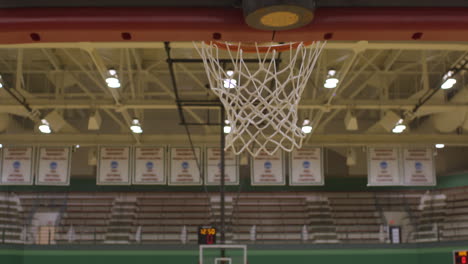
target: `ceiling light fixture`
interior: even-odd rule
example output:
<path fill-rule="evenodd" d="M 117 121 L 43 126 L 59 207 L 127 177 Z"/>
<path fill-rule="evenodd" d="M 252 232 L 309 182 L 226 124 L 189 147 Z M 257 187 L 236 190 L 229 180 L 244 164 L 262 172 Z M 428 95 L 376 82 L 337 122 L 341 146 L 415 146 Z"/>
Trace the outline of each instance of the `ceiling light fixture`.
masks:
<path fill-rule="evenodd" d="M 223 84 L 224 88 L 231 89 L 236 88 L 237 86 L 237 80 L 230 78 L 225 78 Z"/>
<path fill-rule="evenodd" d="M 392 131 L 394 133 L 398 133 L 396 134 L 402 133 L 405 129 L 406 131 L 406 125 L 403 124 L 404 120 L 402 119 L 400 119 L 396 124 Z"/>
<path fill-rule="evenodd" d="M 230 124 L 229 120 L 225 120 L 225 127 L 224 125 L 223 130 L 225 134 L 229 134 L 231 132 L 232 128 L 230 125 Z"/>
<path fill-rule="evenodd" d="M 335 77 L 335 76 L 337 72 L 335 69 L 330 69 L 328 72 L 327 77 L 324 84 L 324 88 L 332 89 L 337 87 L 338 83 L 339 83 L 339 79 Z"/>
<path fill-rule="evenodd" d="M 135 117 L 132 121 L 132 123 L 130 127 L 131 131 L 136 134 L 140 134 L 144 132 L 143 131 L 141 127 L 141 125 L 138 119 L 136 118 Z"/>
<path fill-rule="evenodd" d="M 441 149 L 445 147 L 445 145 L 440 143 L 436 144 L 435 145 L 435 146 L 437 149 Z"/>
<path fill-rule="evenodd" d="M 41 123 L 38 128 L 40 132 L 46 134 L 50 134 L 52 132 L 49 124 L 46 119 L 42 119 L 41 122 Z"/>
<path fill-rule="evenodd" d="M 117 72 L 116 70 L 111 68 L 111 69 L 108 70 L 108 74 L 111 75 L 105 80 L 106 82 L 108 87 L 111 88 L 120 88 L 121 86 L 120 81 L 118 78 Z"/>
<path fill-rule="evenodd" d="M 303 133 L 307 134 L 311 133 L 313 128 L 312 129 L 311 122 L 309 119 L 305 119 L 303 122 L 302 128 L 301 129 Z"/>

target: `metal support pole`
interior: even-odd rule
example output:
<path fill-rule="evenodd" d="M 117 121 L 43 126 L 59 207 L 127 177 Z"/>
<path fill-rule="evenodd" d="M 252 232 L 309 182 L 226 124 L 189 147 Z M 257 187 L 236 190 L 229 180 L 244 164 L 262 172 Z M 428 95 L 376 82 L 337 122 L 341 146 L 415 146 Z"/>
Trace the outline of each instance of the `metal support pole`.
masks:
<path fill-rule="evenodd" d="M 220 216 L 221 228 L 220 232 L 221 238 L 221 244 L 225 244 L 225 149 L 224 151 L 225 146 L 224 123 L 225 116 L 223 106 L 220 109 L 220 124 L 221 122 L 220 129 Z M 221 254 L 222 257 L 225 257 L 225 251 L 226 250 L 222 249 Z"/>

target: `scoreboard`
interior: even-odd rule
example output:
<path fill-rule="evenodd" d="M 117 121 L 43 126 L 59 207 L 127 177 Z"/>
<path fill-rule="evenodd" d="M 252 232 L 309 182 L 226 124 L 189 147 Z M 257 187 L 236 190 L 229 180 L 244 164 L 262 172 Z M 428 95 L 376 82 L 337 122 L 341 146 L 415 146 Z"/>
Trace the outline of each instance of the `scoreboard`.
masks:
<path fill-rule="evenodd" d="M 454 259 L 454 264 L 468 264 L 468 250 L 455 250 L 457 251 L 453 251 Z"/>
<path fill-rule="evenodd" d="M 215 227 L 209 226 L 202 226 L 198 228 L 198 244 L 216 244 L 216 238 L 217 230 Z"/>

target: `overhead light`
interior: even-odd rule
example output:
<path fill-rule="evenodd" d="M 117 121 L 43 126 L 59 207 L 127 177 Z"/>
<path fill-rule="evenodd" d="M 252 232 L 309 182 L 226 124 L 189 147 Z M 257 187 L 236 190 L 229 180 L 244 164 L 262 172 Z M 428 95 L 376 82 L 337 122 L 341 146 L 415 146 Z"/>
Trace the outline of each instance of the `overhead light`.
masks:
<path fill-rule="evenodd" d="M 393 133 L 397 133 L 398 134 L 403 132 L 406 128 L 406 126 L 404 125 L 397 125 L 392 131 Z"/>
<path fill-rule="evenodd" d="M 75 146 L 76 149 L 80 148 L 80 146 L 81 145 L 77 144 Z"/>
<path fill-rule="evenodd" d="M 38 128 L 40 132 L 46 134 L 50 134 L 52 132 L 50 127 L 49 124 L 46 119 L 42 119 L 41 122 L 41 123 Z"/>
<path fill-rule="evenodd" d="M 312 129 L 311 123 L 309 119 L 305 119 L 303 122 L 303 124 L 301 129 L 303 133 L 307 134 L 311 133 L 313 128 Z"/>
<path fill-rule="evenodd" d="M 226 73 L 229 77 L 232 77 L 234 75 L 234 71 L 232 70 L 227 70 Z"/>
<path fill-rule="evenodd" d="M 402 119 L 400 119 L 396 124 L 392 131 L 394 133 L 401 133 L 406 129 L 406 125 L 403 124 L 404 120 Z"/>
<path fill-rule="evenodd" d="M 108 70 L 108 74 L 111 75 L 105 80 L 106 82 L 108 87 L 111 88 L 120 88 L 121 86 L 120 81 L 118 78 L 117 72 L 116 70 L 111 68 L 111 69 Z"/>
<path fill-rule="evenodd" d="M 117 78 L 113 77 L 110 77 L 106 79 L 107 86 L 110 88 L 120 88 L 120 82 Z"/>
<path fill-rule="evenodd" d="M 114 69 L 112 68 L 108 70 L 108 73 L 112 76 L 117 75 L 117 71 Z"/>
<path fill-rule="evenodd" d="M 451 88 L 456 84 L 457 80 L 453 78 L 448 78 L 448 80 L 447 78 L 441 86 L 441 89 L 449 89 Z"/>
<path fill-rule="evenodd" d="M 227 78 L 226 80 L 225 78 L 223 84 L 224 88 L 231 89 L 237 87 L 237 80 L 231 78 Z"/>
<path fill-rule="evenodd" d="M 141 125 L 138 119 L 136 118 L 135 117 L 132 121 L 132 125 L 130 127 L 131 131 L 136 134 L 140 134 L 144 132 L 143 131 L 141 127 Z"/>
<path fill-rule="evenodd" d="M 443 144 L 438 143 L 440 144 L 435 144 L 435 146 L 436 148 L 441 149 L 445 147 L 445 145 Z"/>
<path fill-rule="evenodd" d="M 324 88 L 332 89 L 337 87 L 337 86 L 339 82 L 339 78 L 338 80 L 335 76 L 337 72 L 335 69 L 329 69 L 328 72 L 327 77 L 324 84 Z"/>
<path fill-rule="evenodd" d="M 0 76 L 0 88 L 3 88 L 3 79 L 1 75 Z"/>
<path fill-rule="evenodd" d="M 225 124 L 223 128 L 223 130 L 225 134 L 229 134 L 231 132 L 232 128 L 230 125 L 230 122 L 227 120 L 225 120 Z"/>
<path fill-rule="evenodd" d="M 3 144 L 0 144 L 0 149 L 3 148 Z"/>

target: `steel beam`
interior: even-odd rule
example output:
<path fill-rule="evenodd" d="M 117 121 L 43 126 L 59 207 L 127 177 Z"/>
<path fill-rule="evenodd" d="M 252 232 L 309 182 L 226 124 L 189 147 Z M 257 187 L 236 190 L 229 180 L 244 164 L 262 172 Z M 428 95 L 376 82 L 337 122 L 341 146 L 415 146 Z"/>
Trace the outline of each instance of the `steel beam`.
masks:
<path fill-rule="evenodd" d="M 464 51 L 468 50 L 468 43 L 460 42 L 452 42 L 448 41 L 440 42 L 431 42 L 399 41 L 401 42 L 389 41 L 374 42 L 372 41 L 334 41 L 328 42 L 324 49 L 327 50 L 354 50 L 360 48 L 364 48 L 367 50 L 439 50 L 460 51 Z M 0 43 L 0 48 L 10 49 L 19 48 L 28 49 L 49 48 L 70 49 L 74 49 L 78 48 L 83 49 L 120 49 L 124 48 L 153 49 L 160 49 L 164 48 L 164 42 L 77 42 L 64 42 L 41 42 L 18 44 L 4 44 Z M 171 42 L 171 48 L 176 49 L 194 49 L 194 44 L 190 41 L 185 42 Z"/>
<path fill-rule="evenodd" d="M 313 23 L 298 29 L 273 32 L 251 29 L 244 21 L 242 10 L 237 8 L 206 8 L 146 7 L 75 7 L 65 8 L 10 8 L 0 9 L 0 43 L 10 44 L 16 43 L 53 42 L 105 42 L 184 41 L 221 39 L 227 41 L 277 41 L 282 42 L 304 40 L 302 41 L 328 39 L 349 41 L 366 39 L 378 41 L 468 41 L 468 7 L 361 7 L 319 8 L 315 11 Z"/>
<path fill-rule="evenodd" d="M 350 134 L 314 134 L 308 145 L 321 146 L 355 146 L 390 145 L 432 145 L 438 143 L 443 143 L 448 146 L 468 146 L 468 135 L 448 134 Z M 63 134 L 57 133 L 48 135 L 31 133 L 16 133 L 12 134 L 0 134 L 0 142 L 5 145 L 12 144 L 45 145 L 70 145 L 79 144 L 82 146 L 92 146 L 102 144 L 136 144 L 133 136 L 129 134 Z M 142 134 L 140 140 L 142 144 L 188 144 L 186 134 L 173 134 L 169 135 L 159 134 Z M 214 144 L 219 143 L 219 133 L 207 134 L 209 135 L 194 134 L 192 138 L 195 144 Z"/>
<path fill-rule="evenodd" d="M 123 105 L 116 105 L 113 99 L 79 100 L 75 99 L 59 100 L 54 100 L 53 105 L 49 99 L 28 99 L 29 104 L 32 108 L 37 109 L 110 109 L 120 111 L 130 109 L 151 109 L 156 110 L 177 109 L 177 105 L 171 100 L 152 100 L 148 99 L 142 100 L 126 100 Z M 384 101 L 368 100 L 343 100 L 335 100 L 334 105 L 324 105 L 322 100 L 302 100 L 299 109 L 318 109 L 326 112 L 337 109 L 344 110 L 348 109 L 383 110 L 389 109 L 402 110 L 412 110 L 418 101 L 415 99 L 389 100 Z M 468 108 L 468 103 L 452 103 L 448 104 L 440 103 L 427 103 L 420 108 L 434 112 L 442 112 L 464 110 Z M 219 104 L 212 104 L 194 103 L 192 104 L 182 104 L 184 110 L 205 109 L 219 109 Z M 0 101 L 0 111 L 9 111 L 21 109 L 17 102 L 11 99 L 6 100 L 4 99 Z M 203 119 L 197 119 L 196 122 L 203 122 Z"/>

